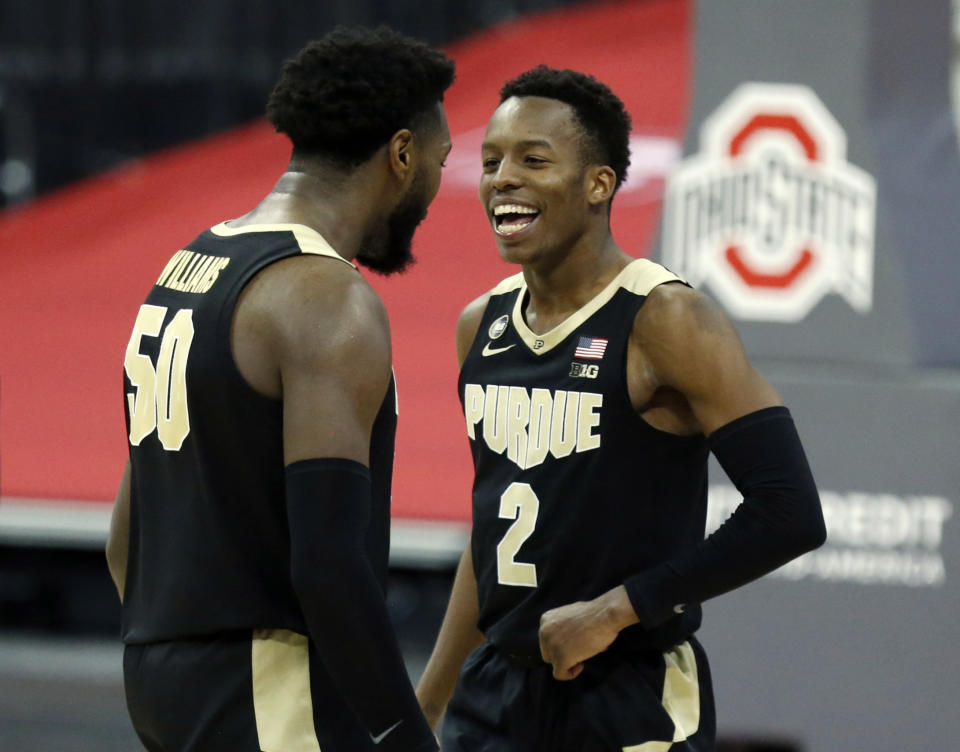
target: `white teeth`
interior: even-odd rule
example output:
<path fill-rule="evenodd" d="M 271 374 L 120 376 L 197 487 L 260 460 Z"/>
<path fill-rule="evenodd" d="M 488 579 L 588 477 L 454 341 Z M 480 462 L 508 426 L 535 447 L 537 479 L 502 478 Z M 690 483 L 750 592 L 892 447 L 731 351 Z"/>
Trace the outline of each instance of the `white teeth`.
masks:
<path fill-rule="evenodd" d="M 538 210 L 529 207 L 518 205 L 501 205 L 495 207 L 493 211 L 494 216 L 500 216 L 506 214 L 535 214 L 539 213 Z"/>

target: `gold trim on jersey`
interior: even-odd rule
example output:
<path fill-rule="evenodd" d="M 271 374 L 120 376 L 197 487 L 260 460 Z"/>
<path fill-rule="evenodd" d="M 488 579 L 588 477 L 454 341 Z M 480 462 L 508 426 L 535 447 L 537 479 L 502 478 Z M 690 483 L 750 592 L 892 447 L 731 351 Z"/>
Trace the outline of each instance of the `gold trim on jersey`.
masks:
<path fill-rule="evenodd" d="M 609 301 L 620 288 L 638 295 L 647 295 L 654 287 L 667 282 L 684 280 L 660 265 L 645 259 L 636 259 L 623 268 L 602 291 L 577 311 L 551 330 L 543 334 L 536 334 L 526 324 L 523 314 L 524 301 L 527 293 L 527 286 L 521 273 L 505 279 L 491 291 L 491 295 L 499 295 L 519 288 L 520 292 L 515 302 L 512 314 L 512 321 L 521 339 L 534 354 L 542 355 L 550 351 L 566 338 Z"/>
<path fill-rule="evenodd" d="M 308 637 L 291 631 L 280 629 L 272 630 L 260 629 L 253 632 L 251 660 L 254 708 L 259 747 L 262 752 L 321 752 L 315 729 L 309 671 Z"/>
<path fill-rule="evenodd" d="M 215 234 L 221 236 L 232 236 L 246 233 L 287 231 L 292 232 L 302 252 L 306 254 L 325 256 L 338 259 L 355 267 L 355 265 L 337 253 L 317 231 L 305 225 L 293 223 L 259 224 L 253 224 L 234 227 L 228 226 L 224 221 L 209 229 Z"/>

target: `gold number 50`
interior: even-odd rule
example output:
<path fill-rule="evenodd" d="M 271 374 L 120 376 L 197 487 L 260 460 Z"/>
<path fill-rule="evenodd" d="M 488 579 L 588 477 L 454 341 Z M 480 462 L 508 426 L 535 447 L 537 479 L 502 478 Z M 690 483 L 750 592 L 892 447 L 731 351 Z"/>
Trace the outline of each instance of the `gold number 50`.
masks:
<path fill-rule="evenodd" d="M 179 310 L 163 331 L 156 368 L 149 357 L 140 352 L 141 339 L 146 336 L 155 337 L 159 335 L 167 312 L 166 307 L 145 304 L 141 307 L 126 349 L 124 364 L 126 373 L 135 391 L 126 394 L 130 419 L 129 443 L 136 446 L 156 429 L 162 445 L 167 451 L 179 451 L 190 429 L 186 390 L 186 370 L 187 358 L 194 335 L 191 309 Z"/>

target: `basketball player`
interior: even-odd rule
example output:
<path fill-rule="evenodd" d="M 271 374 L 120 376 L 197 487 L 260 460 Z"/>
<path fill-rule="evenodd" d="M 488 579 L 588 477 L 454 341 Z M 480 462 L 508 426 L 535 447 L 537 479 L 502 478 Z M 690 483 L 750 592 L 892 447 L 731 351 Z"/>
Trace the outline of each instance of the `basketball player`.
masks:
<path fill-rule="evenodd" d="M 417 691 L 431 725 L 446 711 L 441 740 L 444 752 L 510 752 L 712 750 L 715 721 L 708 663 L 694 634 L 701 621 L 701 602 L 759 577 L 825 540 L 818 494 L 790 415 L 769 383 L 750 365 L 731 322 L 711 301 L 655 262 L 625 256 L 610 234 L 610 204 L 628 169 L 630 120 L 620 100 L 604 85 L 584 74 L 538 67 L 505 84 L 485 135 L 480 196 L 502 257 L 523 269 L 466 307 L 459 321 L 460 392 L 475 466 L 472 537 L 462 558 L 437 644 Z M 723 527 L 704 541 L 708 452 L 713 451 L 745 500 Z"/>
<path fill-rule="evenodd" d="M 351 262 L 388 274 L 408 265 L 412 237 L 439 187 L 442 164 L 451 146 L 441 100 L 454 77 L 454 64 L 437 50 L 384 29 L 336 29 L 289 61 L 267 104 L 268 120 L 294 143 L 290 164 L 272 191 L 250 213 L 207 230 L 169 260 L 137 315 L 125 358 L 125 395 L 131 455 L 118 496 L 107 556 L 123 602 L 124 673 L 128 707 L 136 730 L 148 750 L 255 752 L 353 752 L 357 750 L 437 750 L 436 739 L 420 712 L 385 606 L 392 462 L 396 414 L 388 322 L 382 303 Z"/>

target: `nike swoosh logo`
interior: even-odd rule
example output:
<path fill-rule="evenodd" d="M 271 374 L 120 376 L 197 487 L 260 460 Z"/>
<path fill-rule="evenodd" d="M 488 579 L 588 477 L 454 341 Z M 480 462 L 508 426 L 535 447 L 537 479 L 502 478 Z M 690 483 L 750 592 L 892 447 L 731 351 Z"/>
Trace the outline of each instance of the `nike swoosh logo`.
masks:
<path fill-rule="evenodd" d="M 512 344 L 505 347 L 497 348 L 492 348 L 489 341 L 485 346 L 482 351 L 482 355 L 485 357 L 498 354 L 506 351 L 510 349 L 516 345 Z"/>
<path fill-rule="evenodd" d="M 389 734 L 403 723 L 403 719 L 402 719 L 375 737 L 372 733 L 370 736 L 374 744 L 380 744 Z"/>

